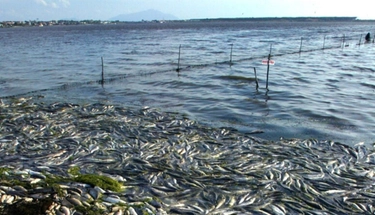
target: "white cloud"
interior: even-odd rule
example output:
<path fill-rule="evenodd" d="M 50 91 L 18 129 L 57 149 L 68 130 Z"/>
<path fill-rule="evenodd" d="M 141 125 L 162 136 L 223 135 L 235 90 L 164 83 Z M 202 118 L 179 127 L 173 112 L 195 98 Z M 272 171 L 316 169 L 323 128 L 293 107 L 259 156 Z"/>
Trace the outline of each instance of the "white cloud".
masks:
<path fill-rule="evenodd" d="M 62 7 L 66 7 L 70 6 L 70 1 L 68 0 L 34 0 L 36 3 L 41 4 L 48 7 L 54 8 L 58 8 L 62 6 Z"/>
<path fill-rule="evenodd" d="M 34 1 L 45 6 L 47 6 L 48 5 L 46 1 L 44 0 L 36 0 Z"/>
<path fill-rule="evenodd" d="M 61 3 L 64 7 L 68 7 L 70 4 L 69 0 L 59 0 L 60 3 L 61 1 Z"/>
<path fill-rule="evenodd" d="M 53 8 L 58 8 L 58 6 L 55 2 L 51 2 L 53 3 L 50 3 L 50 6 Z"/>

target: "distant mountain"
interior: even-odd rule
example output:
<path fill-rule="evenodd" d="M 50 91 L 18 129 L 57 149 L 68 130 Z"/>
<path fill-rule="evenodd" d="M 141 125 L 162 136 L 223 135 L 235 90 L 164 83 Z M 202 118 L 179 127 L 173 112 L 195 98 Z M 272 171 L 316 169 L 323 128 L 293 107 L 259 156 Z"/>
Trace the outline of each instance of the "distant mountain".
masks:
<path fill-rule="evenodd" d="M 109 20 L 129 21 L 140 21 L 145 20 L 143 21 L 162 20 L 178 20 L 178 18 L 170 14 L 166 14 L 159 11 L 150 9 L 150 10 L 143 11 L 135 13 L 127 14 L 122 14 L 114 17 Z"/>

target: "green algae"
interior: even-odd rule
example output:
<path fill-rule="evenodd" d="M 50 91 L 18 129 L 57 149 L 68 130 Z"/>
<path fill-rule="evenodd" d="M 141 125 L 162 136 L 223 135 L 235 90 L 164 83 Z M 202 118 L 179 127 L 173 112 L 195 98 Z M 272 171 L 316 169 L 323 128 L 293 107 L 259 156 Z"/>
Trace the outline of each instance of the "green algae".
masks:
<path fill-rule="evenodd" d="M 0 179 L 4 179 L 8 177 L 8 173 L 10 169 L 9 168 L 5 168 L 3 167 L 1 168 L 0 169 Z"/>
<path fill-rule="evenodd" d="M 122 191 L 122 184 L 119 182 L 109 177 L 101 175 L 91 174 L 82 174 L 80 173 L 80 169 L 78 166 L 74 166 L 68 169 L 68 173 L 73 176 L 72 180 L 76 182 L 79 182 L 89 184 L 93 186 L 97 186 L 103 189 L 106 189 L 118 192 Z"/>
<path fill-rule="evenodd" d="M 36 186 L 28 182 L 21 180 L 19 175 L 15 175 L 10 168 L 6 168 L 2 167 L 1 169 L 0 167 L 0 185 L 7 186 L 21 186 L 27 189 L 30 189 L 34 187 L 32 186 Z"/>
<path fill-rule="evenodd" d="M 101 175 L 89 174 L 81 174 L 79 175 L 73 179 L 74 181 L 84 183 L 89 184 L 93 186 L 97 186 L 103 189 L 106 189 L 118 192 L 122 191 L 122 184 L 119 182 L 109 177 Z"/>
<path fill-rule="evenodd" d="M 51 193 L 57 194 L 57 196 L 64 197 L 64 189 L 59 185 L 62 183 L 79 182 L 88 184 L 117 192 L 122 191 L 122 183 L 119 182 L 107 176 L 91 174 L 80 174 L 80 167 L 73 167 L 68 169 L 69 177 L 59 176 L 60 175 L 45 174 L 46 178 L 38 183 L 32 184 L 29 182 L 21 180 L 23 179 L 19 175 L 13 174 L 12 170 L 7 168 L 0 168 L 0 185 L 14 186 L 19 185 L 27 189 L 32 189 L 36 187 L 51 188 Z M 31 202 L 27 202 L 23 200 L 4 206 L 4 208 L 0 208 L 0 215 L 19 214 L 29 215 L 42 214 L 51 206 L 54 201 L 51 197 L 44 199 L 36 199 Z M 104 214 L 104 210 L 93 205 L 89 207 L 81 206 L 75 206 L 75 209 L 80 212 L 89 215 L 99 215 Z"/>
<path fill-rule="evenodd" d="M 74 176 L 76 176 L 80 175 L 80 168 L 78 166 L 74 166 L 68 169 L 68 173 Z"/>
<path fill-rule="evenodd" d="M 27 189 L 31 189 L 37 187 L 37 186 L 47 188 L 53 188 L 60 197 L 62 195 L 62 191 L 59 184 L 63 183 L 78 182 L 88 184 L 92 186 L 97 186 L 103 189 L 110 190 L 115 192 L 119 192 L 123 190 L 122 187 L 123 184 L 109 177 L 103 175 L 89 174 L 81 174 L 79 167 L 76 166 L 68 169 L 69 177 L 59 176 L 60 175 L 45 174 L 46 178 L 45 179 L 33 184 L 28 181 L 26 181 L 21 177 L 13 173 L 11 169 L 7 168 L 0 168 L 0 185 L 10 186 L 14 186 L 18 185 L 23 187 Z"/>

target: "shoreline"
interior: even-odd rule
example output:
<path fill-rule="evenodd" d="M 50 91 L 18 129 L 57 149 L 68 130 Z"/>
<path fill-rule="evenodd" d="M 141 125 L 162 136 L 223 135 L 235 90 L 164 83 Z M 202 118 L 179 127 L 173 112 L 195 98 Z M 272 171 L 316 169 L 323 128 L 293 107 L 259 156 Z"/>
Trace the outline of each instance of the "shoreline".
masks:
<path fill-rule="evenodd" d="M 213 22 L 276 22 L 274 21 L 281 22 L 375 22 L 375 20 L 365 20 L 357 19 L 357 17 L 345 17 L 335 16 L 331 17 L 327 16 L 320 17 L 256 17 L 234 18 L 199 18 L 183 20 L 153 20 L 131 21 L 109 20 L 56 20 L 34 21 L 10 21 L 12 20 L 4 21 L 0 21 L 0 28 L 19 27 L 37 27 L 60 26 L 83 25 L 106 25 L 129 24 L 156 23 L 158 24 L 177 23 L 193 23 L 200 22 L 204 23 Z"/>

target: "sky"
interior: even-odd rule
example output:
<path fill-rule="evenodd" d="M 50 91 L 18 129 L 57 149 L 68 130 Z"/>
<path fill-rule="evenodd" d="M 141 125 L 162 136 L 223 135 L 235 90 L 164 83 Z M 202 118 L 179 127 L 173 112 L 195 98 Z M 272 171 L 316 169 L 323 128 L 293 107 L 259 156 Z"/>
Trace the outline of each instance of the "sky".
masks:
<path fill-rule="evenodd" d="M 375 19 L 375 15 L 374 8 L 375 4 L 374 0 L 347 0 L 343 1 L 331 0 L 0 0 L 0 21 L 14 21 L 37 20 L 44 21 L 64 19 L 68 19 L 83 20 L 87 19 L 100 20 L 107 20 L 118 15 L 134 13 L 151 9 L 157 10 L 161 12 L 173 15 L 180 19 L 209 18 L 225 18 L 248 17 L 299 17 L 322 16 L 348 16 L 357 17 L 360 19 Z"/>

